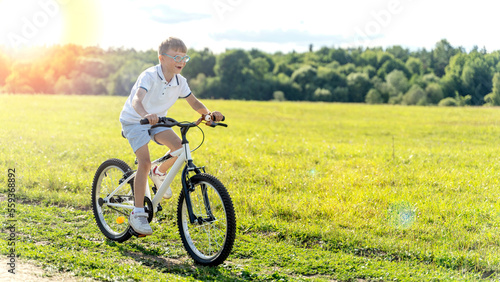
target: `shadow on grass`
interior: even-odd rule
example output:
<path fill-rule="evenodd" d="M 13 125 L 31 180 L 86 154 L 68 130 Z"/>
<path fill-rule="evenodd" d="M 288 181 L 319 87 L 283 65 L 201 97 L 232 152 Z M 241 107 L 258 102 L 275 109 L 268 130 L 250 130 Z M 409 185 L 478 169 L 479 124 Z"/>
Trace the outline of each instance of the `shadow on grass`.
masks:
<path fill-rule="evenodd" d="M 156 250 L 149 249 L 143 245 L 134 242 L 122 243 L 117 243 L 110 240 L 106 240 L 106 244 L 115 248 L 123 255 L 129 257 L 144 266 L 161 273 L 166 273 L 175 274 L 180 276 L 193 278 L 202 280 L 217 281 L 247 281 L 253 278 L 257 278 L 259 274 L 240 270 L 235 272 L 230 270 L 232 267 L 230 261 L 216 267 L 197 265 L 188 255 L 176 258 L 165 257 Z"/>

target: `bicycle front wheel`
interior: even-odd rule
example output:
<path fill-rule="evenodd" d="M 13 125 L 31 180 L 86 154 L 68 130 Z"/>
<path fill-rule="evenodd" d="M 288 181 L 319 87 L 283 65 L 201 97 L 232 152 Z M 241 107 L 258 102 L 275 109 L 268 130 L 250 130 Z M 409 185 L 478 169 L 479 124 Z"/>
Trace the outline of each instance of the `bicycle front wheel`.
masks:
<path fill-rule="evenodd" d="M 123 242 L 127 240 L 131 237 L 130 228 L 128 223 L 129 215 L 132 209 L 122 206 L 134 206 L 133 185 L 134 177 L 126 184 L 121 187 L 113 196 L 106 201 L 104 199 L 108 197 L 128 176 L 132 174 L 132 170 L 124 161 L 117 159 L 109 159 L 100 165 L 93 179 L 92 192 L 92 203 L 94 216 L 97 224 L 102 233 L 108 238 L 114 241 Z M 120 204 L 122 207 L 113 206 L 108 204 Z"/>
<path fill-rule="evenodd" d="M 191 189 L 190 196 L 193 212 L 197 220 L 193 223 L 190 222 L 184 192 L 182 191 L 179 198 L 177 214 L 179 231 L 183 244 L 189 255 L 193 258 L 195 262 L 202 265 L 215 266 L 223 263 L 230 253 L 234 243 L 236 228 L 236 220 L 232 201 L 224 185 L 217 178 L 205 173 L 192 176 L 190 181 L 194 189 Z"/>

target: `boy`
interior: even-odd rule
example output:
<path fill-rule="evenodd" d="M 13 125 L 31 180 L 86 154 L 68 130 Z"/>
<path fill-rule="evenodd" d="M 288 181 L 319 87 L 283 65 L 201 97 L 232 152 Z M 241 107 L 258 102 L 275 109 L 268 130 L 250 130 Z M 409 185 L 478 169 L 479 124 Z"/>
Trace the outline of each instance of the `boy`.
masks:
<path fill-rule="evenodd" d="M 144 201 L 145 191 L 148 187 L 147 178 L 149 173 L 157 188 L 164 180 L 166 171 L 172 166 L 177 158 L 172 158 L 158 166 L 151 168 L 151 164 L 148 146 L 149 141 L 152 140 L 161 145 L 166 145 L 172 152 L 182 147 L 180 139 L 171 128 L 161 127 L 150 130 L 151 126 L 157 123 L 159 116 L 166 116 L 169 108 L 175 103 L 178 98 L 185 98 L 188 103 L 194 110 L 203 115 L 212 114 L 214 121 L 222 121 L 223 115 L 219 112 L 211 112 L 192 94 L 185 78 L 179 74 L 190 58 L 187 54 L 187 49 L 184 43 L 178 38 L 171 37 L 160 44 L 158 52 L 159 64 L 146 70 L 140 75 L 132 89 L 131 93 L 124 106 L 120 115 L 120 120 L 124 135 L 128 140 L 138 160 L 138 168 L 134 183 L 135 207 L 129 218 L 129 224 L 139 234 L 152 235 L 152 230 L 147 220 L 147 214 L 144 210 Z M 168 199 L 173 195 L 170 186 L 163 197 Z M 140 125 L 140 120 L 146 117 L 149 121 L 149 125 Z"/>

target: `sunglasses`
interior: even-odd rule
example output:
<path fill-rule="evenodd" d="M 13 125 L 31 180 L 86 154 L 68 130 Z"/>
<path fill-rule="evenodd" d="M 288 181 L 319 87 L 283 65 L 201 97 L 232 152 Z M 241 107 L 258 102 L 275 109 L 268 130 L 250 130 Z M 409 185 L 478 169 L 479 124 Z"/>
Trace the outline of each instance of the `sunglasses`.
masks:
<path fill-rule="evenodd" d="M 184 56 L 176 55 L 175 57 L 173 56 L 167 55 L 169 54 L 162 53 L 162 55 L 172 58 L 174 61 L 178 63 L 183 62 L 187 63 L 190 59 L 190 57 L 188 55 Z"/>

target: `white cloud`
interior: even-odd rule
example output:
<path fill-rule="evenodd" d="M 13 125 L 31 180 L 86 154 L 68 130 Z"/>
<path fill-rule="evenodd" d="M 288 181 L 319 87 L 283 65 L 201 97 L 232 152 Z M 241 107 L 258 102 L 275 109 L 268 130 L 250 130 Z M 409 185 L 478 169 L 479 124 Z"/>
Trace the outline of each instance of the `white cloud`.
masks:
<path fill-rule="evenodd" d="M 187 12 L 173 8 L 167 5 L 159 4 L 160 5 L 148 6 L 142 7 L 142 10 L 149 14 L 149 18 L 159 23 L 174 24 L 205 19 L 211 17 L 211 15 L 207 14 Z"/>
<path fill-rule="evenodd" d="M 340 36 L 324 34 L 315 34 L 300 30 L 290 30 L 277 29 L 273 30 L 246 31 L 230 30 L 224 32 L 211 34 L 211 37 L 216 40 L 224 40 L 248 42 L 253 42 L 257 43 L 261 42 L 274 43 L 289 43 L 308 44 L 312 42 L 320 42 L 326 44 L 332 44 L 339 43 L 343 40 Z"/>

